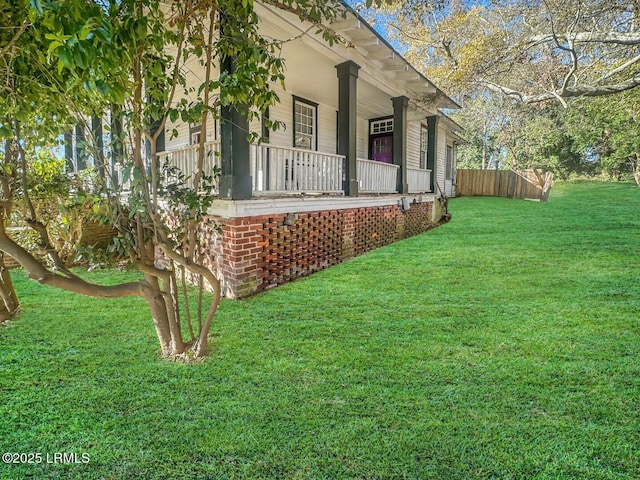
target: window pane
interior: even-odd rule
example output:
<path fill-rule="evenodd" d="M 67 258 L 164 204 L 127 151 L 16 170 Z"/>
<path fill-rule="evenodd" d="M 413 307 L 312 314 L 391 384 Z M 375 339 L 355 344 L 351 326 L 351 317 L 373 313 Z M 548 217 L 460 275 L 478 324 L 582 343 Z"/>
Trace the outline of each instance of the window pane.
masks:
<path fill-rule="evenodd" d="M 311 137 L 307 135 L 296 135 L 295 148 L 311 149 L 311 145 L 312 137 Z"/>
<path fill-rule="evenodd" d="M 372 134 L 389 133 L 393 132 L 393 119 L 388 119 L 386 120 L 378 120 L 371 122 L 370 129 L 370 133 Z"/>
<path fill-rule="evenodd" d="M 296 99 L 294 102 L 294 131 L 294 146 L 298 148 L 311 149 L 315 149 L 314 141 L 315 133 L 314 129 L 315 127 L 316 107 L 305 103 Z"/>
<path fill-rule="evenodd" d="M 446 149 L 446 157 L 445 178 L 448 179 L 452 179 L 452 172 L 453 168 L 452 161 L 453 161 L 452 148 L 451 146 L 447 146 Z"/>

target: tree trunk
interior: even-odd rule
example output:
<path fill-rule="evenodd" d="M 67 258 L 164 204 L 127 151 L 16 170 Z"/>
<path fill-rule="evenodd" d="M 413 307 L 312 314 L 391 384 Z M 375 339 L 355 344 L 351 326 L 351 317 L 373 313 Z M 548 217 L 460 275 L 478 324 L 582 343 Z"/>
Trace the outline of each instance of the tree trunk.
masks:
<path fill-rule="evenodd" d="M 142 289 L 142 294 L 150 310 L 156 332 L 160 345 L 163 357 L 168 357 L 172 355 L 171 335 L 166 314 L 165 303 L 156 278 L 146 274 L 144 285 Z"/>
<path fill-rule="evenodd" d="M 483 131 L 482 154 L 482 164 L 481 169 L 484 170 L 487 168 L 487 152 L 488 148 L 487 143 L 488 143 L 487 138 L 487 120 L 485 116 L 483 124 Z"/>
<path fill-rule="evenodd" d="M 0 251 L 0 298 L 3 302 L 0 302 L 0 324 L 14 317 L 20 307 L 18 298 L 13 285 L 11 277 L 8 270 L 5 265 L 4 254 Z"/>
<path fill-rule="evenodd" d="M 142 295 L 146 302 L 150 310 L 154 325 L 160 344 L 163 356 L 167 358 L 175 357 L 184 353 L 187 347 L 184 341 L 178 324 L 175 315 L 175 305 L 177 305 L 179 300 L 173 297 L 178 293 L 171 291 L 169 283 L 165 280 L 161 286 L 158 276 L 150 272 L 153 268 L 144 268 L 145 273 L 145 277 L 142 283 Z M 157 270 L 158 274 L 162 271 Z"/>
<path fill-rule="evenodd" d="M 553 182 L 553 173 L 551 172 L 546 172 L 544 178 L 544 183 L 542 189 L 541 197 L 541 201 L 547 202 L 549 197 L 550 192 Z"/>

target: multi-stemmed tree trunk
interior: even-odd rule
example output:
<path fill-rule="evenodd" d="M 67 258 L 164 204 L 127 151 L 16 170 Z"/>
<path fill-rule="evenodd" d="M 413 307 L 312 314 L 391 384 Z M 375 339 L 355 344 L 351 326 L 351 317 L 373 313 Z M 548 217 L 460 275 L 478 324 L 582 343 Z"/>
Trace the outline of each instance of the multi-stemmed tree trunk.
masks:
<path fill-rule="evenodd" d="M 19 309 L 20 305 L 11 277 L 8 270 L 5 265 L 5 255 L 0 251 L 0 298 L 2 301 L 0 304 L 0 324 L 7 320 L 13 318 Z"/>
<path fill-rule="evenodd" d="M 0 304 L 0 323 L 13 318 L 18 311 L 20 306 L 18 298 L 10 275 L 6 267 L 4 251 L 0 251 L 0 297 L 2 301 Z M 9 217 L 12 209 L 11 187 L 12 179 L 10 174 L 7 170 L 6 166 L 14 163 L 15 150 L 12 141 L 9 139 L 4 142 L 2 159 L 5 173 L 1 177 L 2 181 L 0 190 L 2 197 L 0 204 L 0 209 L 3 213 L 3 217 Z"/>
<path fill-rule="evenodd" d="M 148 305 L 164 357 L 200 358 L 206 353 L 208 336 L 220 298 L 220 282 L 212 272 L 184 253 L 200 251 L 196 244 L 185 250 L 185 241 L 198 242 L 194 234 L 176 243 L 165 223 L 172 212 L 158 209 L 158 180 L 149 181 L 142 151 L 148 123 L 160 120 L 159 132 L 167 116 L 167 109 L 159 111 L 152 103 L 157 97 L 153 90 L 171 89 L 172 96 L 180 81 L 177 77 L 182 60 L 178 54 L 171 82 L 152 84 L 144 74 L 158 61 L 171 61 L 165 51 L 167 43 L 162 28 L 169 28 L 160 10 L 149 6 L 149 2 L 123 2 L 115 6 L 117 15 L 97 21 L 79 23 L 80 35 L 88 39 L 87 25 L 105 29 L 105 21 L 115 22 L 108 28 L 113 32 L 121 28 L 126 44 L 118 46 L 133 53 L 129 58 L 130 68 L 114 64 L 103 66 L 116 80 L 121 73 L 122 92 L 129 84 L 132 88 L 129 99 L 119 104 L 120 116 L 126 123 L 126 136 L 113 138 L 115 144 L 128 138 L 129 157 L 118 160 L 130 170 L 129 182 L 132 187 L 127 202 L 122 201 L 121 190 L 111 184 L 112 170 L 99 153 L 94 157 L 103 164 L 96 165 L 102 174 L 93 178 L 98 187 L 94 192 L 75 191 L 75 197 L 86 195 L 87 206 L 103 214 L 120 233 L 119 244 L 124 247 L 117 253 L 126 257 L 142 274 L 141 280 L 110 286 L 92 284 L 66 268 L 49 236 L 45 219 L 40 216 L 31 199 L 29 152 L 35 152 L 38 134 L 28 137 L 44 112 L 29 112 L 30 104 L 64 85 L 64 75 L 52 79 L 55 73 L 46 72 L 36 77 L 43 85 L 32 79 L 26 81 L 25 60 L 16 53 L 23 42 L 38 43 L 45 35 L 31 36 L 33 26 L 20 30 L 20 37 L 10 39 L 16 48 L 2 48 L 6 98 L 0 125 L 5 142 L 5 152 L 1 157 L 0 250 L 14 258 L 32 278 L 42 283 L 90 296 L 110 298 L 135 295 L 144 298 Z M 197 330 L 193 327 L 187 287 L 176 282 L 176 272 L 180 269 L 190 272 L 190 276 L 203 278 L 199 284 L 213 292 L 209 305 L 197 322 Z M 22 246 L 7 234 L 6 227 L 13 221 L 13 208 L 20 208 L 21 218 L 38 234 L 39 254 Z M 10 316 L 18 309 L 18 302 L 10 277 L 3 267 L 0 260 L 0 320 Z M 183 19 L 178 17 L 179 51 L 186 42 L 185 30 L 193 18 L 196 2 L 186 2 Z M 75 110 L 78 100 L 60 91 L 62 102 L 56 104 L 58 114 L 82 114 L 86 118 L 94 115 Z M 80 68 L 92 59 L 73 56 L 73 65 L 65 50 L 60 70 Z M 100 55 L 110 56 L 111 52 L 92 48 L 97 45 L 91 42 L 83 44 L 82 55 L 95 55 L 94 61 L 100 62 Z M 164 255 L 169 268 L 160 268 L 155 265 L 158 254 Z M 187 312 L 188 329 L 181 325 L 181 309 Z M 33 85 L 41 87 L 33 91 L 33 98 L 23 98 Z M 98 120 L 93 120 L 91 131 L 99 133 Z M 92 79 L 98 91 L 108 87 Z M 86 137 L 88 143 L 100 144 L 100 139 Z M 216 30 L 211 13 L 209 31 Z M 159 169 L 153 151 L 155 175 Z M 132 25 L 146 25 L 147 28 L 132 29 Z M 105 48 L 113 49 L 111 36 Z M 192 221 L 188 226 L 194 229 L 198 226 Z M 32 119 L 31 128 L 23 126 Z M 106 13 L 93 9 L 95 14 Z M 108 29 L 100 33 L 106 37 Z M 215 48 L 210 41 L 208 49 Z M 101 73 L 94 69 L 90 74 Z M 87 123 L 81 116 L 80 123 Z M 128 149 L 116 149 L 123 153 Z"/>

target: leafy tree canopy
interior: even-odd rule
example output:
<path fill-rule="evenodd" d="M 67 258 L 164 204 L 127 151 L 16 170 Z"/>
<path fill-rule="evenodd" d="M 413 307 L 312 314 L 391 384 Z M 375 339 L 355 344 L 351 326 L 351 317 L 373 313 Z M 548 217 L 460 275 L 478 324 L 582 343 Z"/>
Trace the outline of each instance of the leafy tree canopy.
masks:
<path fill-rule="evenodd" d="M 528 103 L 557 100 L 564 104 L 571 98 L 614 94 L 640 86 L 640 32 L 638 26 L 639 0 L 518 0 L 458 1 L 434 3 L 412 0 L 394 0 L 384 7 L 391 35 L 409 46 L 408 58 L 430 75 L 444 82 L 443 86 L 472 91 L 481 86 Z"/>
<path fill-rule="evenodd" d="M 463 165 L 538 167 L 549 168 L 559 175 L 603 173 L 619 179 L 634 169 L 638 159 L 637 130 L 633 119 L 640 82 L 640 33 L 638 26 L 639 0 L 499 0 L 432 2 L 421 0 L 391 0 L 375 9 L 365 10 L 373 20 L 386 24 L 388 35 L 405 47 L 405 57 L 458 100 L 465 109 L 453 116 L 465 127 L 469 143 L 460 149 L 460 160 Z"/>
<path fill-rule="evenodd" d="M 0 4 L 0 139 L 3 143 L 0 159 L 0 249 L 18 260 L 31 277 L 43 283 L 87 295 L 106 297 L 138 295 L 146 299 L 164 357 L 200 357 L 206 353 L 208 335 L 220 298 L 220 281 L 206 264 L 199 236 L 206 224 L 215 178 L 205 172 L 205 142 L 208 123 L 220 114 L 220 107 L 232 107 L 251 118 L 279 100 L 268 85 L 284 81 L 284 61 L 281 57 L 282 42 L 262 36 L 252 0 L 161 2 L 157 0 L 59 0 L 17 0 Z M 80 123 L 84 131 L 93 130 L 93 116 L 101 126 L 109 118 L 111 147 L 116 164 L 108 163 L 97 148 L 101 135 L 94 130 L 87 140 L 89 150 L 93 147 L 98 173 L 91 184 L 74 188 L 80 204 L 95 213 L 95 218 L 112 226 L 120 234 L 104 255 L 123 259 L 142 274 L 139 281 L 107 286 L 91 284 L 67 269 L 49 233 L 50 209 L 37 208 L 30 182 L 42 162 L 34 161 L 37 152 L 71 126 Z M 201 124 L 201 138 L 194 178 L 179 176 L 166 192 L 161 192 L 163 170 L 157 161 L 156 142 L 168 119 Z M 268 5 L 297 15 L 301 20 L 317 25 L 317 31 L 329 42 L 342 40 L 325 25 L 346 11 L 340 0 L 266 0 Z M 5 230 L 13 218 L 14 207 L 38 236 L 37 247 L 48 256 L 48 261 L 31 248 L 18 244 Z M 190 276 L 202 287 L 194 308 L 184 284 Z M 119 183 L 112 181 L 119 171 L 131 190 L 123 198 Z M 188 83 L 185 73 L 195 65 L 199 70 L 198 84 Z M 212 302 L 203 306 L 202 290 L 206 286 L 214 292 Z M 142 156 L 145 141 L 149 143 L 150 166 Z M 155 262 L 161 255 L 165 260 L 164 267 Z"/>

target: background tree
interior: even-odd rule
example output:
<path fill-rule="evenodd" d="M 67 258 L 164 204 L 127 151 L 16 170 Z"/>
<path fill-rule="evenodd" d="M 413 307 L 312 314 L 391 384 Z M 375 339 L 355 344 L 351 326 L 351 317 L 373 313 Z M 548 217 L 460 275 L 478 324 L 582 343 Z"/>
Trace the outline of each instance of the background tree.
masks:
<path fill-rule="evenodd" d="M 493 1 L 436 3 L 398 0 L 385 7 L 390 34 L 409 46 L 407 54 L 411 61 L 432 76 L 444 82 L 442 86 L 468 89 L 487 88 L 526 103 L 535 103 L 547 100 L 557 100 L 566 105 L 567 99 L 586 96 L 600 96 L 618 93 L 640 85 L 640 34 L 638 30 L 639 0 L 579 0 Z M 422 8 L 415 8 L 417 2 Z"/>
<path fill-rule="evenodd" d="M 465 135 L 466 143 L 459 145 L 457 159 L 459 168 L 478 168 L 482 169 L 495 168 L 500 164 L 501 148 L 497 141 L 497 134 L 505 117 L 497 116 L 491 103 L 496 101 L 495 97 L 484 95 L 480 93 L 476 95 L 471 95 L 466 98 L 464 109 L 455 114 L 456 121 L 465 127 Z"/>
<path fill-rule="evenodd" d="M 573 103 L 571 108 L 566 115 L 570 133 L 574 139 L 582 155 L 590 159 L 592 163 L 598 163 L 606 175 L 620 180 L 632 175 L 640 186 L 639 164 L 640 160 L 640 89 L 635 89 L 611 97 L 581 100 Z"/>
<path fill-rule="evenodd" d="M 620 121 L 633 106 L 629 102 L 640 82 L 640 33 L 637 28 L 640 3 L 636 0 L 598 0 L 476 1 L 426 2 L 422 0 L 395 0 L 368 14 L 386 26 L 388 34 L 406 49 L 405 56 L 464 106 L 463 112 L 451 114 L 465 129 L 470 143 L 460 149 L 461 165 L 541 167 L 553 170 L 560 178 L 575 174 L 602 174 L 622 179 L 621 171 L 630 169 L 635 154 L 631 145 L 637 134 L 632 121 Z M 558 106 L 576 108 L 576 113 L 561 112 Z M 598 122 L 587 121 L 592 115 Z M 618 109 L 614 114 L 609 104 Z"/>

